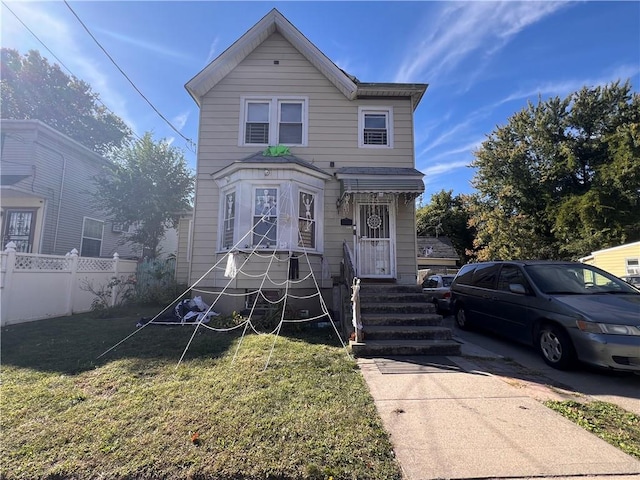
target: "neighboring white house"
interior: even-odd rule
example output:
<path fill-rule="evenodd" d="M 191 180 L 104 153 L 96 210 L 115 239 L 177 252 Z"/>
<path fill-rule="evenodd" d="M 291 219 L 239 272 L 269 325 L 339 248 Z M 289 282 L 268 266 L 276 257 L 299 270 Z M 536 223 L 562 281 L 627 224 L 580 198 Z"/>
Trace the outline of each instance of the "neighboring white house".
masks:
<path fill-rule="evenodd" d="M 269 288 L 281 289 L 293 272 L 285 266 L 288 259 L 299 259 L 299 279 L 310 269 L 324 295 L 328 298 L 348 256 L 352 259 L 358 278 L 415 286 L 417 275 L 416 257 L 415 198 L 424 192 L 423 174 L 414 168 L 414 112 L 426 90 L 427 84 L 364 83 L 339 68 L 304 36 L 275 8 L 185 85 L 200 109 L 195 206 L 192 219 L 185 217 L 180 232 L 187 231 L 188 241 L 179 241 L 178 271 L 205 290 L 215 291 L 224 288 L 238 293 L 265 286 L 259 273 L 267 270 L 275 252 L 277 264 L 267 280 Z M 212 264 L 228 263 L 229 253 L 246 274 L 230 276 L 224 268 L 211 270 Z M 302 294 L 317 287 L 311 277 L 292 286 Z M 215 310 L 238 309 L 241 300 L 228 299 Z M 264 252 L 264 258 L 248 258 L 248 252 L 257 250 Z"/>

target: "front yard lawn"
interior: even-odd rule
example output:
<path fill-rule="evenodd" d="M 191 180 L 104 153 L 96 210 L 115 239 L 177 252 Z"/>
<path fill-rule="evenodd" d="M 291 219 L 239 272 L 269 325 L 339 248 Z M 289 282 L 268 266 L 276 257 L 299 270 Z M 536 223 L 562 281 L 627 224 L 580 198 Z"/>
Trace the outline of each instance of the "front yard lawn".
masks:
<path fill-rule="evenodd" d="M 240 339 L 239 334 L 223 334 L 199 329 L 180 367 L 178 361 L 193 332 L 193 326 L 148 326 L 102 358 L 96 357 L 134 331 L 137 317 L 96 319 L 87 315 L 46 320 L 2 328 L 1 344 L 2 382 L 0 429 L 0 478 L 13 479 L 330 479 L 401 479 L 400 470 L 368 389 L 353 360 L 349 358 L 331 329 L 284 327 L 279 337 L 251 335 L 244 338 L 233 361 Z M 264 368 L 275 340 L 275 346 L 268 367 Z"/>

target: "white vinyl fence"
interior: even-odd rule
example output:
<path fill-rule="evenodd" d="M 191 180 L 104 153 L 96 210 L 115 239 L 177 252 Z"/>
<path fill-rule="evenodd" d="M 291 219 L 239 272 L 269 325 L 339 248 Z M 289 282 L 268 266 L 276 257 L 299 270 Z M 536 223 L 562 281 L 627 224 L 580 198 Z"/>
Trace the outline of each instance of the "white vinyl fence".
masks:
<path fill-rule="evenodd" d="M 80 257 L 75 249 L 65 256 L 18 253 L 11 241 L 1 254 L 0 295 L 0 322 L 2 326 L 90 311 L 96 296 L 85 288 L 90 285 L 95 291 L 106 286 L 115 279 L 127 279 L 136 275 L 137 262 L 133 260 L 121 260 L 116 253 L 112 259 L 85 257 Z M 115 304 L 118 293 L 116 289 L 112 289 L 110 301 L 111 305 Z"/>

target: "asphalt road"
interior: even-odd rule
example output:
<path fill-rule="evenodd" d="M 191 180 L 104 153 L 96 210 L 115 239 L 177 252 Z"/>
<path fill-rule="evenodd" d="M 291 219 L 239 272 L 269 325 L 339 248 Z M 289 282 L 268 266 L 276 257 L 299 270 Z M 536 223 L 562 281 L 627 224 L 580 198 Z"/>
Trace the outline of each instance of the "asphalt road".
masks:
<path fill-rule="evenodd" d="M 591 398 L 616 404 L 628 411 L 633 412 L 640 416 L 640 374 L 620 372 L 605 371 L 583 365 L 569 371 L 562 371 L 554 369 L 546 365 L 537 351 L 530 347 L 511 342 L 491 333 L 476 330 L 472 331 L 462 331 L 455 326 L 453 316 L 447 316 L 444 320 L 444 325 L 452 329 L 454 336 L 465 342 L 469 342 L 503 357 L 503 362 L 486 362 L 487 369 L 503 376 L 514 376 L 530 383 L 538 383 L 585 395 Z M 519 368 L 512 368 L 515 363 Z"/>

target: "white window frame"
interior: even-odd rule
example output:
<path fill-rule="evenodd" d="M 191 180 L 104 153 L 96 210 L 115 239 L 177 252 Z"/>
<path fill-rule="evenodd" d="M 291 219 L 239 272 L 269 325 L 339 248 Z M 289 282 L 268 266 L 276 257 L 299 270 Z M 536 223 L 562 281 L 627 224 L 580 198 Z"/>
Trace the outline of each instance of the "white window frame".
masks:
<path fill-rule="evenodd" d="M 358 109 L 358 148 L 369 148 L 388 149 L 393 148 L 394 143 L 393 124 L 394 126 L 393 115 L 393 107 L 387 106 L 360 106 Z M 381 114 L 385 115 L 387 122 L 386 128 L 387 130 L 387 144 L 383 145 L 365 144 L 364 132 L 365 124 L 365 114 Z"/>
<path fill-rule="evenodd" d="M 281 143 L 281 145 L 306 147 L 308 143 L 308 97 L 302 96 L 243 96 L 240 100 L 241 105 L 238 141 L 238 146 L 248 146 L 255 147 L 270 146 L 279 145 L 280 123 L 280 105 L 285 104 L 298 103 L 302 105 L 301 119 L 302 123 L 301 143 Z M 252 103 L 269 103 L 269 142 L 264 144 L 252 143 L 246 143 L 246 120 L 248 116 L 248 105 Z"/>
<path fill-rule="evenodd" d="M 636 257 L 632 258 L 626 258 L 625 261 L 625 265 L 626 275 L 636 275 L 640 274 L 640 258 Z M 633 261 L 634 265 L 630 265 Z"/>
<path fill-rule="evenodd" d="M 104 230 L 105 222 L 106 221 L 90 217 L 83 217 L 80 251 L 82 255 L 85 239 L 92 240 L 100 240 L 100 247 L 98 257 L 102 256 L 102 250 L 104 243 Z M 97 222 L 102 225 L 101 234 L 100 238 L 87 236 L 85 234 L 85 228 L 87 220 Z"/>

